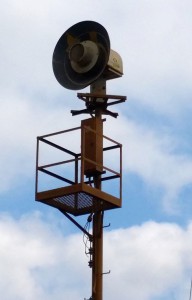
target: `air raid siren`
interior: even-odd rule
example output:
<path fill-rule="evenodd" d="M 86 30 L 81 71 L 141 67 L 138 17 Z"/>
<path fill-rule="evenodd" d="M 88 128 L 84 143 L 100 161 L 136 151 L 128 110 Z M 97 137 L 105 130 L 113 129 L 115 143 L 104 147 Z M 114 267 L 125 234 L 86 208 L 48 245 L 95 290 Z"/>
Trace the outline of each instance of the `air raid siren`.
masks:
<path fill-rule="evenodd" d="M 57 208 L 87 236 L 89 243 L 88 255 L 90 256 L 89 265 L 92 269 L 92 294 L 89 300 L 102 300 L 102 288 L 103 268 L 103 226 L 104 211 L 121 207 L 122 203 L 122 145 L 103 134 L 103 115 L 109 115 L 113 117 L 118 117 L 117 113 L 108 110 L 108 106 L 120 103 L 126 101 L 126 96 L 110 95 L 106 94 L 106 81 L 111 79 L 120 78 L 123 74 L 123 70 L 122 59 L 118 53 L 110 49 L 110 42 L 108 34 L 105 28 L 97 22 L 91 21 L 84 21 L 76 24 L 69 28 L 59 39 L 54 50 L 52 62 L 54 74 L 58 82 L 67 89 L 76 90 L 82 89 L 90 85 L 90 93 L 77 93 L 78 98 L 85 102 L 86 108 L 81 110 L 71 110 L 72 115 L 86 113 L 90 115 L 90 118 L 80 121 L 82 126 L 42 136 L 37 138 L 36 181 L 36 200 Z M 53 150 L 60 151 L 60 155 L 55 157 L 56 161 L 45 165 L 41 163 L 41 150 L 46 144 L 51 148 L 50 154 Z M 70 133 L 70 137 L 80 130 L 80 134 L 81 146 L 78 145 L 77 150 L 67 148 L 62 144 L 68 141 L 71 148 L 70 142 L 62 135 Z M 85 227 L 82 227 L 72 216 L 79 216 L 89 214 Z M 50 176 L 53 181 L 49 181 L 49 190 L 42 189 L 46 185 L 46 181 L 41 184 L 41 175 Z M 92 234 L 86 229 L 87 224 L 92 222 Z M 107 182 L 111 180 L 117 182 L 109 188 Z M 119 162 L 118 166 L 114 171 L 113 160 Z M 70 164 L 72 172 L 68 172 L 68 167 L 64 172 L 65 166 Z M 108 155 L 112 157 L 112 161 L 104 160 Z M 61 161 L 58 161 L 59 157 L 63 157 Z M 117 187 L 116 192 L 112 191 Z M 106 190 L 104 186 L 106 182 Z"/>
<path fill-rule="evenodd" d="M 56 45 L 53 55 L 53 59 L 52 61 L 54 74 L 59 83 L 64 87 L 68 89 L 77 90 L 82 89 L 93 83 L 101 77 L 105 80 L 121 77 L 123 73 L 122 59 L 118 53 L 110 49 L 110 42 L 108 34 L 105 28 L 97 22 L 91 21 L 84 21 L 76 24 L 69 28 L 60 38 Z"/>

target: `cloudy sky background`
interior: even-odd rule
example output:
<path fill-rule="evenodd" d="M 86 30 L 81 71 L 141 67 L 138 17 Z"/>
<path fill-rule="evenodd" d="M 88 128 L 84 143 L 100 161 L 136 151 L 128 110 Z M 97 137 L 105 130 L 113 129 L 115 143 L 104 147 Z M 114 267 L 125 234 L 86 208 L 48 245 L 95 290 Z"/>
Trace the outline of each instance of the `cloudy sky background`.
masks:
<path fill-rule="evenodd" d="M 105 133 L 123 144 L 124 179 L 123 190 L 123 209 L 106 213 L 105 222 L 112 224 L 104 233 L 104 271 L 111 270 L 111 274 L 104 276 L 104 299 L 155 300 L 188 299 L 192 272 L 192 150 L 191 134 L 192 94 L 192 42 L 191 38 L 192 22 L 192 4 L 190 0 L 179 0 L 97 1 L 75 0 L 67 1 L 53 0 L 43 1 L 1 0 L 0 19 L 0 55 L 1 59 L 0 78 L 0 143 L 1 147 L 0 164 L 0 292 L 4 300 L 52 300 L 68 299 L 73 300 L 89 298 L 91 294 L 90 287 L 91 270 L 87 266 L 88 260 L 85 255 L 82 234 L 56 210 L 34 201 L 35 158 L 36 136 L 80 125 L 81 116 L 72 117 L 69 110 L 84 108 L 76 97 L 76 92 L 66 90 L 58 84 L 53 74 L 51 62 L 53 50 L 58 39 L 68 28 L 79 21 L 92 20 L 99 22 L 106 28 L 109 34 L 112 48 L 121 54 L 124 64 L 124 76 L 120 79 L 108 83 L 108 93 L 126 95 L 128 99 L 126 103 L 112 108 L 120 113 L 118 119 L 107 118 L 105 125 Z M 87 219 L 81 219 L 83 226 Z"/>

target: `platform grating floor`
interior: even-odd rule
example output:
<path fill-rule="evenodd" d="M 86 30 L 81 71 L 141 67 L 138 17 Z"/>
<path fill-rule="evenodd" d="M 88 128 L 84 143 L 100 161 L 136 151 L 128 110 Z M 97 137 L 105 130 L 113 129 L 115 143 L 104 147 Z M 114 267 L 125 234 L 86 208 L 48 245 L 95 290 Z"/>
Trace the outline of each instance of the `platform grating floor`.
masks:
<path fill-rule="evenodd" d="M 54 201 L 61 203 L 70 208 L 75 209 L 80 209 L 88 207 L 91 207 L 93 204 L 93 196 L 87 194 L 82 192 L 79 192 L 79 193 L 67 195 L 60 197 L 54 198 Z"/>

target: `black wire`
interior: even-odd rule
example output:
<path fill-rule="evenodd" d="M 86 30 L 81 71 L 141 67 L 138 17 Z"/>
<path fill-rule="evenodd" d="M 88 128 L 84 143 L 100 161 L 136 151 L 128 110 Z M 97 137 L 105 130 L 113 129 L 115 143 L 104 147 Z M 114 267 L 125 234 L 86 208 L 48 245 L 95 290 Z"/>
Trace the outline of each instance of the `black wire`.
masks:
<path fill-rule="evenodd" d="M 85 246 L 85 254 L 88 255 L 87 250 L 86 252 L 87 246 L 87 240 L 88 238 L 86 234 L 84 232 L 83 238 L 83 242 Z M 89 224 L 87 221 L 84 228 L 87 232 L 88 230 L 87 229 L 89 225 Z"/>
<path fill-rule="evenodd" d="M 89 253 L 90 255 L 89 251 L 91 244 L 91 242 L 87 234 L 84 233 L 83 236 L 83 242 L 85 246 L 85 253 L 88 257 Z M 92 213 L 88 216 L 87 221 L 85 225 L 84 228 L 89 234 L 90 228 L 90 224 L 92 221 L 92 217 L 93 213 Z M 88 246 L 88 242 L 90 242 L 90 246 Z"/>
<path fill-rule="evenodd" d="M 85 253 L 88 257 L 89 251 L 90 246 L 89 248 L 88 243 L 90 241 L 88 236 L 84 233 L 83 238 L 83 242 L 85 246 Z M 87 221 L 84 228 L 89 234 L 90 228 L 90 221 Z"/>

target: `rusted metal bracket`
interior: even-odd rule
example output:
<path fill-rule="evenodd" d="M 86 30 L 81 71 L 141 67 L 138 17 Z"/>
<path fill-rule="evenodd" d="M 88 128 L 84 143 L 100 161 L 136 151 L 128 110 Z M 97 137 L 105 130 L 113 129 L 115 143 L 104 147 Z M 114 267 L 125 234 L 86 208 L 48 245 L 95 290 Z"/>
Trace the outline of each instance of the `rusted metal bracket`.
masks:
<path fill-rule="evenodd" d="M 107 109 L 107 107 L 112 105 L 121 103 L 126 101 L 126 96 L 112 95 L 108 95 L 104 94 L 104 95 L 92 93 L 79 93 L 78 92 L 77 97 L 85 102 L 86 108 L 87 109 L 77 110 L 71 110 L 72 116 L 78 115 L 83 113 L 87 113 L 92 115 L 95 114 L 96 110 L 99 108 L 102 112 L 102 114 L 109 115 L 117 119 L 118 113 L 112 112 Z M 108 100 L 112 100 L 112 102 L 108 102 Z"/>
<path fill-rule="evenodd" d="M 107 275 L 111 273 L 110 269 L 108 272 L 105 272 L 101 274 L 103 275 Z"/>
<path fill-rule="evenodd" d="M 111 226 L 110 222 L 108 225 L 103 226 L 103 228 L 107 228 Z"/>
<path fill-rule="evenodd" d="M 93 239 L 93 235 L 92 235 L 83 227 L 76 221 L 67 213 L 63 210 L 58 208 L 59 211 L 63 214 L 75 225 L 85 234 L 88 236 L 89 240 L 92 240 Z"/>

